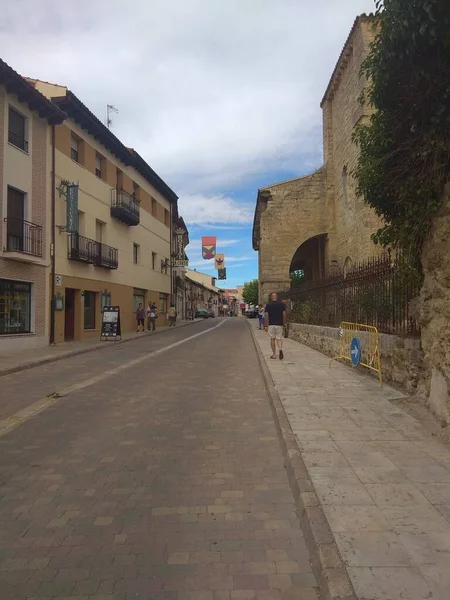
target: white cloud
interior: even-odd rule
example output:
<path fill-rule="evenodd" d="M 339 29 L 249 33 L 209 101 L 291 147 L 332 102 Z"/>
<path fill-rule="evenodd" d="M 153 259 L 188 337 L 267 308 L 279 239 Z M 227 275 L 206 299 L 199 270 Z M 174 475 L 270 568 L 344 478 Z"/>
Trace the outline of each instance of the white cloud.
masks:
<path fill-rule="evenodd" d="M 223 195 L 181 194 L 179 202 L 180 211 L 185 221 L 188 225 L 192 223 L 199 225 L 207 225 L 229 223 L 245 224 L 253 222 L 253 206 L 239 205 L 236 201 L 229 197 Z"/>
<path fill-rule="evenodd" d="M 128 145 L 133 146 L 175 189 L 187 191 L 180 204 L 191 222 L 250 223 L 250 210 L 225 195 L 215 195 L 218 190 L 231 189 L 246 178 L 279 169 L 300 170 L 305 162 L 314 167 L 321 159 L 321 115 L 319 103 L 354 18 L 360 12 L 374 10 L 374 0 L 277 0 L 230 0 L 226 2 L 199 0 L 39 0 L 39 10 L 35 0 L 3 0 L 0 20 L 0 42 L 4 59 L 23 74 L 67 85 L 99 118 L 104 119 L 107 104 L 114 104 L 119 110 L 113 121 L 113 131 Z"/>

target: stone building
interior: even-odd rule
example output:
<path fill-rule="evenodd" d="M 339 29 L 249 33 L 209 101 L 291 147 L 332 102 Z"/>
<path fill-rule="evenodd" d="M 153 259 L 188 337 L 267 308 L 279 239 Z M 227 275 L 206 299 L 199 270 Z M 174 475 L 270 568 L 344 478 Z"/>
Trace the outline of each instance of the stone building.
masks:
<path fill-rule="evenodd" d="M 367 81 L 360 77 L 360 67 L 376 34 L 373 18 L 363 15 L 356 19 L 338 60 L 321 103 L 323 114 L 323 166 L 310 175 L 274 184 L 258 190 L 253 229 L 253 248 L 258 252 L 260 299 L 265 300 L 272 291 L 285 290 L 290 287 L 290 273 L 303 270 L 305 278 L 312 280 L 319 279 L 338 269 L 343 269 L 380 251 L 371 240 L 371 235 L 382 225 L 373 211 L 355 192 L 355 183 L 351 174 L 357 163 L 358 149 L 352 141 L 352 133 L 356 125 L 367 120 L 371 113 L 371 109 L 359 101 Z"/>

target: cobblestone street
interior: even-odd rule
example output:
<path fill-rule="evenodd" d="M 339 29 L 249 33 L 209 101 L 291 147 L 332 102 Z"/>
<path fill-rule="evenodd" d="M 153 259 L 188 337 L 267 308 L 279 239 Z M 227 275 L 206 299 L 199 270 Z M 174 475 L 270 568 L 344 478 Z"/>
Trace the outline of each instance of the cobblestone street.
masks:
<path fill-rule="evenodd" d="M 10 416 L 52 393 L 54 400 L 41 412 L 0 433 L 0 600 L 42 600 L 70 598 L 80 600 L 318 600 L 318 592 L 297 515 L 268 398 L 250 332 L 242 319 L 201 323 L 87 354 L 1 377 L 0 421 L 7 424 Z"/>

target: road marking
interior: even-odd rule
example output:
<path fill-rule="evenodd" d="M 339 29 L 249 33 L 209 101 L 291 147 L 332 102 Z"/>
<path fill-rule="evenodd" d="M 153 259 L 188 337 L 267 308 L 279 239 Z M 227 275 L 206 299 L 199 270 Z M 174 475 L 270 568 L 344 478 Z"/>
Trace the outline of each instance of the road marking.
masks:
<path fill-rule="evenodd" d="M 62 398 L 73 392 L 86 388 L 107 378 L 152 358 L 210 332 L 224 325 L 227 321 L 223 320 L 218 324 L 203 331 L 157 350 L 149 352 L 118 367 L 95 376 L 73 385 L 59 392 L 55 392 L 48 396 L 39 400 L 0 422 L 0 437 L 2 437 L 15 428 L 19 426 L 29 419 L 37 415 L 56 403 Z"/>

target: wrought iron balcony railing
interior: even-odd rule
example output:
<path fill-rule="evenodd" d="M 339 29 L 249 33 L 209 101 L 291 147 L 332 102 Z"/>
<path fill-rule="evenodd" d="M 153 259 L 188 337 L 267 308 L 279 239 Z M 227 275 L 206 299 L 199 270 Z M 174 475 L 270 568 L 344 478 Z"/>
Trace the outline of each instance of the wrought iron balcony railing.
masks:
<path fill-rule="evenodd" d="M 137 226 L 140 221 L 140 205 L 138 200 L 123 189 L 111 189 L 111 216 L 116 219 L 130 226 Z"/>
<path fill-rule="evenodd" d="M 111 269 L 118 269 L 118 250 L 107 245 L 85 237 L 73 232 L 68 239 L 68 258 L 74 260 L 101 267 Z"/>
<path fill-rule="evenodd" d="M 5 251 L 18 252 L 42 258 L 43 242 L 42 226 L 17 218 L 5 218 L 4 221 L 6 224 L 6 244 Z"/>

